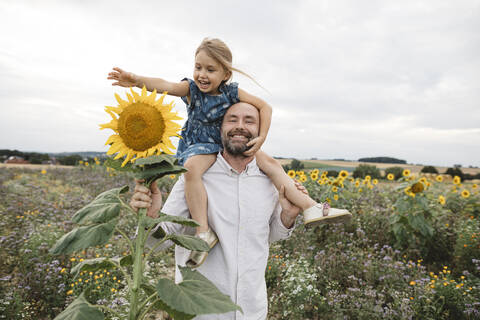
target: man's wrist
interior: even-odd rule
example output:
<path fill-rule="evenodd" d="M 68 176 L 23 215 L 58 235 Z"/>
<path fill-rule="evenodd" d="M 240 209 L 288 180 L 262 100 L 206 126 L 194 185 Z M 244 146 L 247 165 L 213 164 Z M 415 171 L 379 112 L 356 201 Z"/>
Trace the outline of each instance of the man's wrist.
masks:
<path fill-rule="evenodd" d="M 296 216 L 298 215 L 293 216 L 286 212 L 287 211 L 282 211 L 281 214 L 281 221 L 285 228 L 290 229 L 294 226 L 296 220 Z"/>

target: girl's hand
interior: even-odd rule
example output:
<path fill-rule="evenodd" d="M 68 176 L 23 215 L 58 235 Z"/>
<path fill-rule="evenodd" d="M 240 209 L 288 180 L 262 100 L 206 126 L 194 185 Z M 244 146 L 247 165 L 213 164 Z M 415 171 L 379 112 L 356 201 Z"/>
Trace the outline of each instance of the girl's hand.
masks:
<path fill-rule="evenodd" d="M 244 152 L 244 155 L 249 156 L 253 156 L 261 147 L 265 140 L 265 138 L 261 136 L 258 136 L 247 143 L 247 147 L 249 147 L 251 148 Z"/>
<path fill-rule="evenodd" d="M 114 67 L 112 72 L 109 73 L 107 79 L 112 80 L 117 80 L 111 84 L 115 86 L 115 85 L 125 87 L 133 87 L 137 86 L 138 78 L 138 76 L 130 72 L 127 72 L 117 67 Z"/>

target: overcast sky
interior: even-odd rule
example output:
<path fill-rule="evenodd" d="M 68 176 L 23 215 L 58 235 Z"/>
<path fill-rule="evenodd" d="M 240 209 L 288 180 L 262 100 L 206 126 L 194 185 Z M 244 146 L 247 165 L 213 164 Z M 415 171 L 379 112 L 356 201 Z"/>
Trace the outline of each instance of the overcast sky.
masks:
<path fill-rule="evenodd" d="M 80 151 L 107 151 L 104 143 L 112 130 L 99 131 L 98 124 L 110 122 L 110 116 L 104 112 L 104 105 L 115 105 L 114 92 L 124 96 L 126 89 L 112 86 L 106 75 L 114 65 L 141 75 L 156 76 L 172 81 L 192 76 L 195 49 L 204 37 L 219 37 L 232 49 L 235 66 L 252 75 L 266 90 L 241 75 L 233 75 L 242 88 L 266 100 L 273 108 L 272 126 L 263 149 L 269 154 L 284 157 L 355 160 L 362 157 L 389 156 L 415 163 L 451 166 L 455 164 L 480 166 L 480 0 L 378 1 L 313 0 L 309 1 L 79 1 L 40 1 L 0 0 L 0 149 L 47 152 Z M 177 112 L 186 117 L 185 104 L 175 97 Z"/>

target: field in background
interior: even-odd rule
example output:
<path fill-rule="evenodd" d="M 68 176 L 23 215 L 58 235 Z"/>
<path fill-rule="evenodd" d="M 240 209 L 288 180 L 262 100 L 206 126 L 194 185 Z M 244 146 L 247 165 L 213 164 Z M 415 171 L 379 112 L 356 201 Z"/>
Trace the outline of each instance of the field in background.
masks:
<path fill-rule="evenodd" d="M 420 172 L 424 165 L 401 164 L 391 163 L 374 163 L 368 162 L 348 161 L 326 160 L 300 160 L 304 165 L 306 169 L 313 168 L 329 168 L 333 170 L 343 170 L 352 171 L 361 164 L 366 164 L 375 166 L 381 170 L 391 167 L 397 166 L 401 167 L 405 169 L 409 169 L 412 173 L 416 173 Z M 462 167 L 460 168 L 463 173 L 474 174 L 480 173 L 480 168 L 468 168 Z M 289 164 L 292 159 L 277 159 L 282 165 Z M 448 167 L 435 166 L 440 173 L 444 173 Z"/>
<path fill-rule="evenodd" d="M 376 163 L 366 162 L 350 161 L 328 160 L 301 160 L 306 169 L 320 168 L 339 171 L 344 170 L 351 172 L 358 166 L 362 164 L 374 165 L 381 170 L 391 167 L 398 166 L 409 170 L 413 173 L 419 173 L 424 166 L 422 165 L 403 164 L 387 163 Z M 55 165 L 25 164 L 8 164 L 0 163 L 0 168 L 4 167 L 9 168 L 21 168 L 47 170 L 53 168 L 74 168 L 71 166 Z M 466 174 L 475 174 L 480 173 L 480 168 L 474 168 L 460 167 L 461 171 Z M 282 165 L 289 164 L 293 159 L 277 159 Z M 449 167 L 434 166 L 440 173 L 444 173 Z"/>

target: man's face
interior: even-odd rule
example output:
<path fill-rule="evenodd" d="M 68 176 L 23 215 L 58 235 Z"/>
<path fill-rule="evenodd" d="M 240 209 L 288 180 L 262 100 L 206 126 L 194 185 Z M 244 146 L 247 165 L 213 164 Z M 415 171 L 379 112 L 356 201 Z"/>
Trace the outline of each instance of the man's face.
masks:
<path fill-rule="evenodd" d="M 235 156 L 243 156 L 243 154 L 248 148 L 246 145 L 249 141 L 258 136 L 259 128 L 259 114 L 257 109 L 251 105 L 244 103 L 237 103 L 229 108 L 223 119 L 221 131 L 222 135 L 222 143 L 226 152 Z"/>

